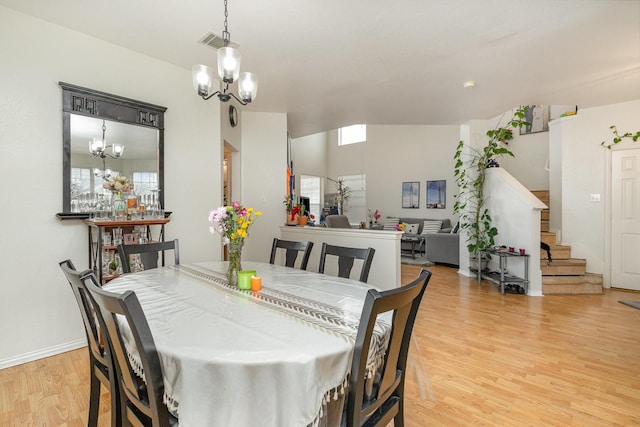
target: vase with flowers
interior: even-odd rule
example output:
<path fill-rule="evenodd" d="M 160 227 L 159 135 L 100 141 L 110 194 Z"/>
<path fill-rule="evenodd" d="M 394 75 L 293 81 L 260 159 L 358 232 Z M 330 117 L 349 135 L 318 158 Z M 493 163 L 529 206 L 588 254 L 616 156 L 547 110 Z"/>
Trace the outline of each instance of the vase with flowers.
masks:
<path fill-rule="evenodd" d="M 103 188 L 112 192 L 112 196 L 111 201 L 112 217 L 117 220 L 124 220 L 127 216 L 127 198 L 122 194 L 133 190 L 133 186 L 130 182 L 128 177 L 118 175 L 114 177 L 104 177 Z"/>
<path fill-rule="evenodd" d="M 122 176 L 116 176 L 112 178 L 108 176 L 104 178 L 103 188 L 112 192 L 112 193 L 116 193 L 120 192 L 122 193 L 131 191 L 133 189 L 133 185 L 130 182 L 128 177 Z"/>
<path fill-rule="evenodd" d="M 238 274 L 241 269 L 241 259 L 242 249 L 249 230 L 256 218 L 262 215 L 261 211 L 256 211 L 252 208 L 246 208 L 236 201 L 229 206 L 225 206 L 219 207 L 210 212 L 208 220 L 212 224 L 209 229 L 210 233 L 215 234 L 216 232 L 221 235 L 223 243 L 228 245 L 229 256 L 227 277 L 229 285 L 237 285 L 238 281 Z"/>
<path fill-rule="evenodd" d="M 289 196 L 285 196 L 283 203 L 286 208 L 286 225 L 298 225 L 298 215 L 300 210 L 299 205 L 296 205 L 293 201 L 293 197 Z"/>
<path fill-rule="evenodd" d="M 377 221 L 380 219 L 381 215 L 378 209 L 374 210 L 376 211 L 368 210 L 369 229 L 373 227 L 374 223 L 377 224 Z"/>

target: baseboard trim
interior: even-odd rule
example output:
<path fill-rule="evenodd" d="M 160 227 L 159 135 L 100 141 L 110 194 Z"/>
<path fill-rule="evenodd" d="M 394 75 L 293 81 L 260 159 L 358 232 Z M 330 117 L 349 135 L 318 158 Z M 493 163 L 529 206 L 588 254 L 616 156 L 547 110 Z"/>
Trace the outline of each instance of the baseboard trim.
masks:
<path fill-rule="evenodd" d="M 87 346 L 86 338 L 79 340 L 46 348 L 5 359 L 0 359 L 0 369 L 3 369 L 40 359 L 48 357 Z"/>

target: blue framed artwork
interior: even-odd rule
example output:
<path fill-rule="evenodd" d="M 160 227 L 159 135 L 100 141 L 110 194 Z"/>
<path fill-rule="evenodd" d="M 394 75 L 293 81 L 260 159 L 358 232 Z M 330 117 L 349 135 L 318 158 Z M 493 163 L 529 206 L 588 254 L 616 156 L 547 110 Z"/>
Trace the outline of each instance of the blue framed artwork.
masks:
<path fill-rule="evenodd" d="M 446 180 L 437 180 L 435 181 L 427 181 L 426 198 L 426 207 L 429 209 L 446 209 Z"/>
<path fill-rule="evenodd" d="M 419 208 L 419 202 L 420 182 L 403 182 L 402 187 L 402 208 Z"/>

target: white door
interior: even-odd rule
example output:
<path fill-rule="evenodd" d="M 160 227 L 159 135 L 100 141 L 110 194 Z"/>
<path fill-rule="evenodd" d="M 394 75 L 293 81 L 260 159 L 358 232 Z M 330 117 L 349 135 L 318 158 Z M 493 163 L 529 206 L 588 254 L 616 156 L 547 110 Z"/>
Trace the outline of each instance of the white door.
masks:
<path fill-rule="evenodd" d="M 640 290 L 640 149 L 635 149 L 627 150 L 617 150 L 612 152 L 612 178 L 611 245 L 611 287 Z"/>

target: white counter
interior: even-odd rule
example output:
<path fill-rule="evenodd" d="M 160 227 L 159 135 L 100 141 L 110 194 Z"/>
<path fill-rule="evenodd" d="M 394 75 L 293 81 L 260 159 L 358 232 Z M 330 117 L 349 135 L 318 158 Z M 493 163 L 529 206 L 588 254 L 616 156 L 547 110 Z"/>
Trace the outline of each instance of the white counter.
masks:
<path fill-rule="evenodd" d="M 308 226 L 304 227 L 296 226 L 280 226 L 280 238 L 285 240 L 298 241 L 310 241 L 314 243 L 307 270 L 317 272 L 322 243 L 334 245 L 358 248 L 372 247 L 376 251 L 373 260 L 369 276 L 368 282 L 383 289 L 390 289 L 401 286 L 401 271 L 400 252 L 402 232 L 361 229 L 348 229 L 317 227 Z M 337 264 L 332 257 L 328 257 L 325 267 L 325 272 L 329 274 L 337 274 Z M 357 280 L 362 262 L 356 259 L 352 273 L 351 278 Z"/>

